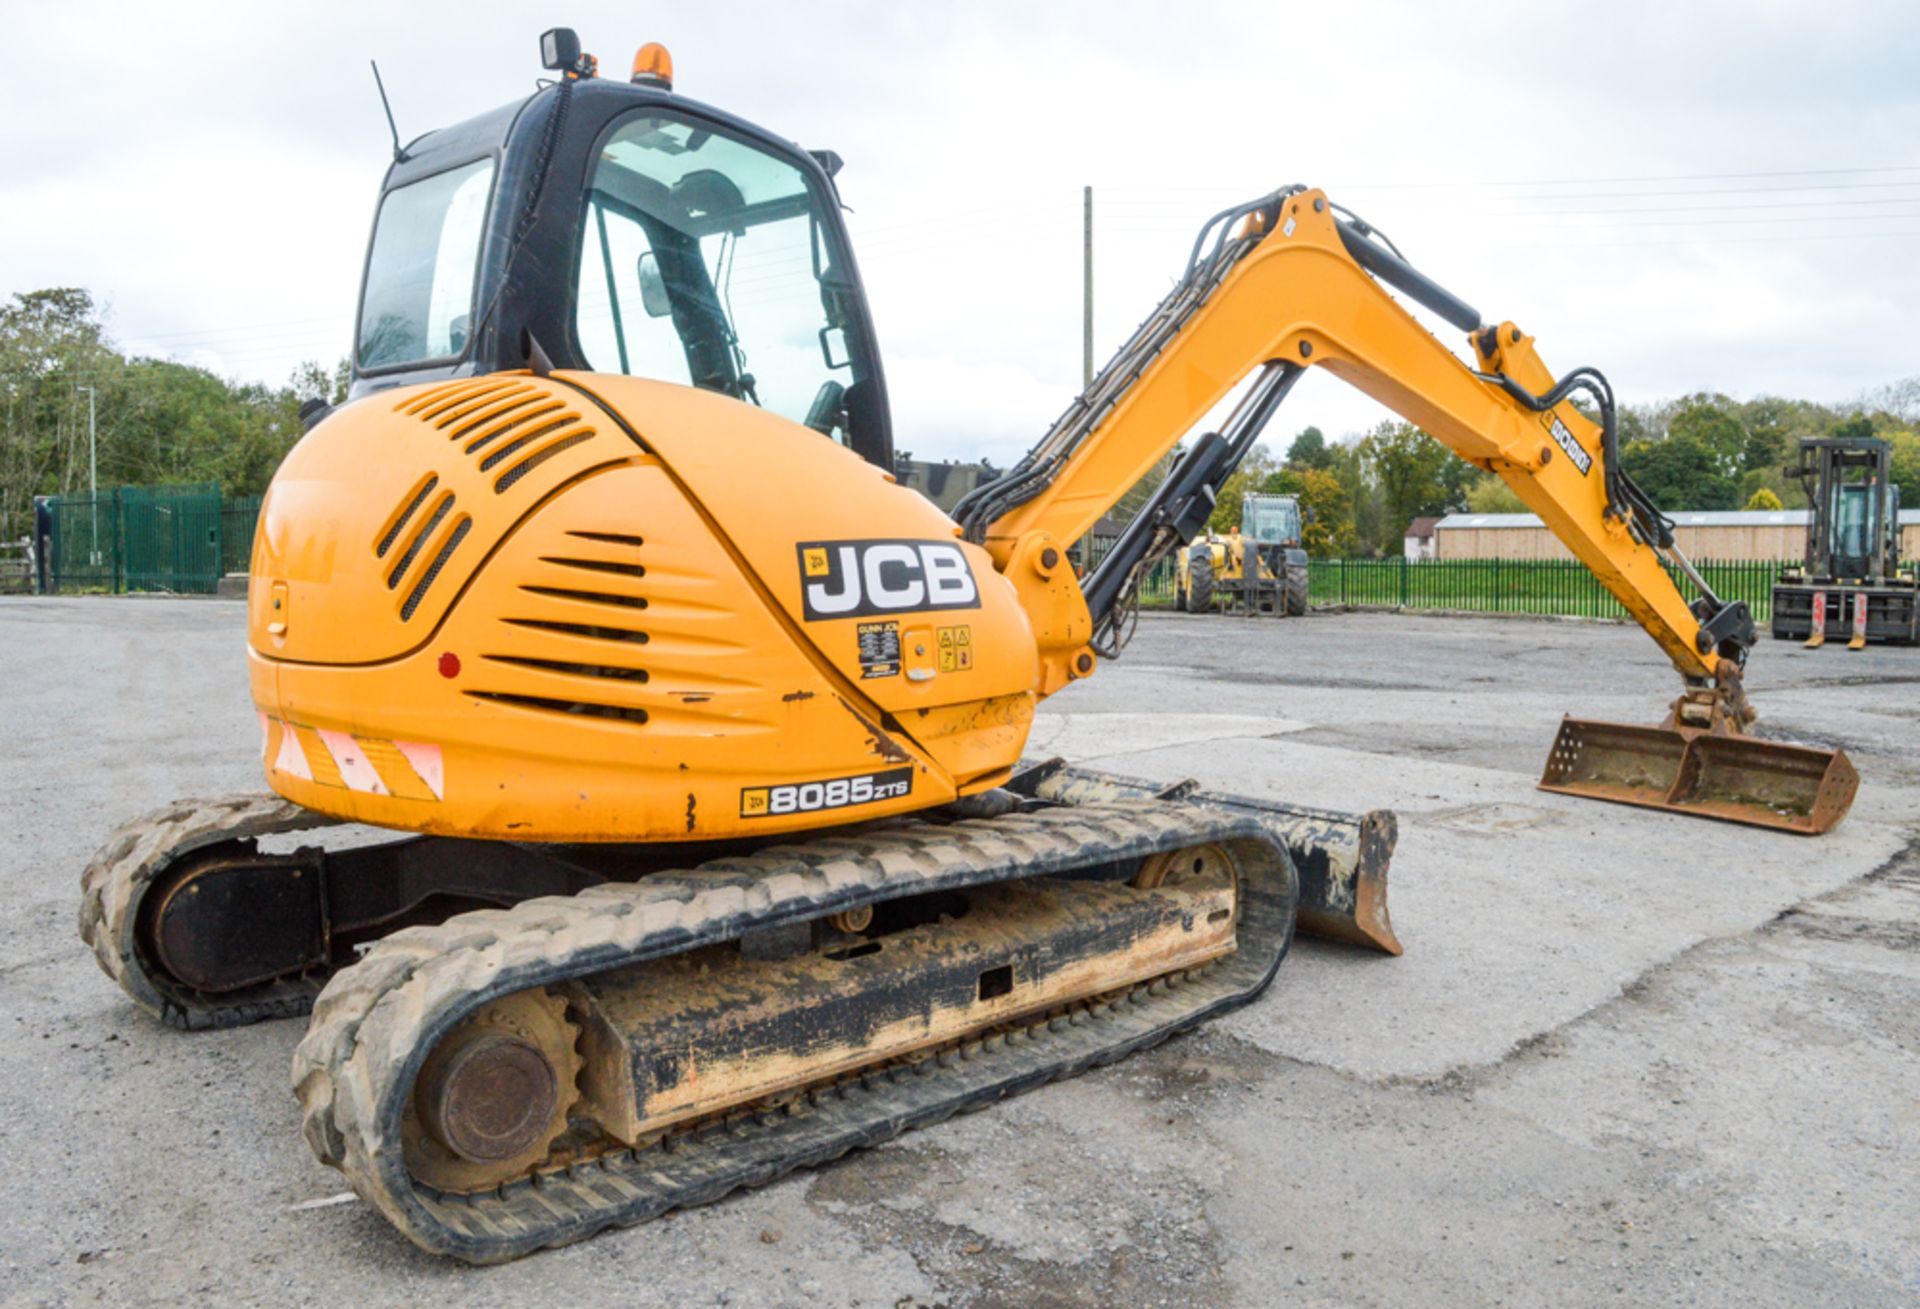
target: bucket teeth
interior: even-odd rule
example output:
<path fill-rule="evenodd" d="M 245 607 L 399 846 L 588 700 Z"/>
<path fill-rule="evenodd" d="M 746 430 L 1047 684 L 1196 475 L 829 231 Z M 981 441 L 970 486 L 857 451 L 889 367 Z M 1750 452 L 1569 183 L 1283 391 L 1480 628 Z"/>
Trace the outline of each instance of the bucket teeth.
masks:
<path fill-rule="evenodd" d="M 1543 790 L 1811 835 L 1827 832 L 1847 814 L 1857 790 L 1859 776 L 1843 751 L 1770 741 L 1741 734 L 1611 723 L 1565 717 L 1539 784 Z"/>

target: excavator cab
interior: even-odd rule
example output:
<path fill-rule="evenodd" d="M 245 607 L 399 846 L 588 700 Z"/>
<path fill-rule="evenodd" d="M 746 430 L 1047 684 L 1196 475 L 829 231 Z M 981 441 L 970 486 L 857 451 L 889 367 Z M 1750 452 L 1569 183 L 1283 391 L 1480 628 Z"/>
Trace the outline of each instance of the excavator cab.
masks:
<path fill-rule="evenodd" d="M 841 161 L 830 151 L 808 152 L 734 116 L 672 94 L 671 81 L 648 69 L 627 83 L 590 76 L 577 64 L 555 69 L 562 77 L 520 101 L 419 138 L 398 151 L 384 181 L 365 267 L 354 358 L 353 398 L 405 385 L 536 367 L 651 378 L 728 395 L 810 427 L 884 468 L 892 467 L 891 424 L 878 348 L 833 180 Z"/>

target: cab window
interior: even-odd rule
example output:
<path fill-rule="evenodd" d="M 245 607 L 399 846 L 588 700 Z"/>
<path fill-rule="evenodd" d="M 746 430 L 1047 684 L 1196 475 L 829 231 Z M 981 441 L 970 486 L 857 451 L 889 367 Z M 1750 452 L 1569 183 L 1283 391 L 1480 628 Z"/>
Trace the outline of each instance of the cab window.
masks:
<path fill-rule="evenodd" d="M 847 348 L 852 288 L 838 283 L 829 229 L 821 222 L 818 197 L 800 168 L 747 142 L 662 112 L 648 111 L 624 121 L 604 143 L 591 180 L 581 241 L 574 328 L 582 351 L 593 370 L 651 377 L 719 392 L 783 415 L 848 442 L 848 393 L 859 383 Z"/>
<path fill-rule="evenodd" d="M 494 171 L 492 159 L 482 159 L 388 191 L 380 204 L 368 265 L 359 327 L 358 358 L 362 370 L 375 370 L 458 356 L 465 351 L 471 329 L 476 270 Z"/>

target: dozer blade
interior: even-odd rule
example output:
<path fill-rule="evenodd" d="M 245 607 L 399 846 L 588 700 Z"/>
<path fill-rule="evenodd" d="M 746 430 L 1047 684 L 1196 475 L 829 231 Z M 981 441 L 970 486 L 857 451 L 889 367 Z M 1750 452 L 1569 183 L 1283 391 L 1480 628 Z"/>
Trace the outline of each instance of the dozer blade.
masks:
<path fill-rule="evenodd" d="M 1398 956 L 1405 950 L 1392 928 L 1387 905 L 1388 869 L 1397 840 L 1397 819 L 1389 809 L 1350 814 L 1243 796 L 1203 791 L 1191 780 L 1170 786 L 1066 765 L 1061 759 L 1025 765 L 1008 785 L 1011 789 L 1056 802 L 1085 803 L 1119 800 L 1180 800 L 1255 818 L 1286 847 L 1299 876 L 1298 926 L 1300 933 L 1328 938 Z"/>
<path fill-rule="evenodd" d="M 1810 835 L 1827 832 L 1848 813 L 1858 786 L 1858 775 L 1844 751 L 1769 741 L 1741 734 L 1718 734 L 1696 729 L 1621 724 L 1564 718 L 1539 786 L 1542 790 Z"/>

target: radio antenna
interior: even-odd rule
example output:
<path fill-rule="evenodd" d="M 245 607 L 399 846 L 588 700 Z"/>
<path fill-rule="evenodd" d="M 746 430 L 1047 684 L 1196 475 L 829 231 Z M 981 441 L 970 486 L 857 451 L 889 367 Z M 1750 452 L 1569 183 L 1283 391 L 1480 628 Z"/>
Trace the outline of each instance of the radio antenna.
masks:
<path fill-rule="evenodd" d="M 394 163 L 402 163 L 407 161 L 409 157 L 401 145 L 390 103 L 375 60 L 369 60 L 392 136 Z"/>

